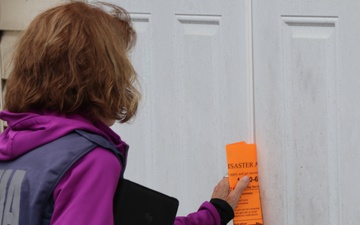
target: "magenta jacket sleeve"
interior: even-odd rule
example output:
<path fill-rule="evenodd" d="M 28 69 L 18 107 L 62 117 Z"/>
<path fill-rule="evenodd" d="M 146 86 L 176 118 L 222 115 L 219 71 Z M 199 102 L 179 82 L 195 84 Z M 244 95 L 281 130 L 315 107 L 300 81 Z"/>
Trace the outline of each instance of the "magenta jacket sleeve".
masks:
<path fill-rule="evenodd" d="M 101 148 L 96 148 L 89 153 L 72 166 L 62 178 L 53 193 L 54 201 L 54 211 L 51 220 L 50 225 L 68 225 L 72 224 L 101 225 L 113 225 L 113 199 L 114 195 L 120 175 L 121 167 L 120 162 L 112 152 Z"/>
<path fill-rule="evenodd" d="M 54 201 L 54 211 L 51 220 L 50 225 L 67 225 L 72 224 L 101 225 L 114 225 L 113 218 L 113 199 L 122 168 L 118 159 L 112 152 L 101 148 L 96 148 L 85 156 L 72 166 L 62 178 L 53 193 Z M 220 216 L 215 207 L 209 202 L 204 202 L 197 211 L 186 216 L 180 216 L 175 219 L 174 225 L 220 225 Z"/>
<path fill-rule="evenodd" d="M 192 213 L 186 216 L 180 216 L 176 217 L 174 224 L 175 225 L 220 225 L 221 223 L 220 216 L 218 212 L 214 206 L 209 202 L 204 202 L 200 207 L 197 212 Z"/>

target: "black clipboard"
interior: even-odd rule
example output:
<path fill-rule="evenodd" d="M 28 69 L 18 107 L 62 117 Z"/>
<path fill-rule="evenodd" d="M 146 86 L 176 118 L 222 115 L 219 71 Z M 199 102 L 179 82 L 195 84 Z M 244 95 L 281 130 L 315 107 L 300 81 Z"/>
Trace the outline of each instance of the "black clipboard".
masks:
<path fill-rule="evenodd" d="M 126 179 L 120 179 L 114 199 L 114 224 L 117 225 L 173 225 L 178 208 L 179 203 L 177 199 L 169 196 L 136 183 Z"/>

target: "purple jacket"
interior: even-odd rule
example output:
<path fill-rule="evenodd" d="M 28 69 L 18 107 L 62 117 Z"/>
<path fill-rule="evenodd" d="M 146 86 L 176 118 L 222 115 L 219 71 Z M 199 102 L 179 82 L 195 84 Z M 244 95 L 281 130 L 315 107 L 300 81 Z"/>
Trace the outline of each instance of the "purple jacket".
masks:
<path fill-rule="evenodd" d="M 113 225 L 113 213 L 112 206 L 113 198 L 122 169 L 118 158 L 111 152 L 102 148 L 98 147 L 79 160 L 62 178 L 53 192 L 53 196 L 55 201 L 54 210 L 51 221 L 51 225 L 87 224 L 88 225 Z M 3 110 L 0 114 L 0 119 L 7 121 L 8 127 L 0 136 L 0 160 L 12 160 L 38 147 L 65 135 L 76 129 L 90 132 L 101 135 L 115 144 L 126 160 L 127 154 L 126 145 L 117 134 L 104 124 L 100 122 L 94 124 L 77 115 L 61 115 L 53 113 L 11 113 Z M 220 225 L 220 217 L 215 207 L 210 202 L 204 202 L 200 207 L 198 211 L 183 217 L 177 217 L 174 224 L 179 225 Z"/>

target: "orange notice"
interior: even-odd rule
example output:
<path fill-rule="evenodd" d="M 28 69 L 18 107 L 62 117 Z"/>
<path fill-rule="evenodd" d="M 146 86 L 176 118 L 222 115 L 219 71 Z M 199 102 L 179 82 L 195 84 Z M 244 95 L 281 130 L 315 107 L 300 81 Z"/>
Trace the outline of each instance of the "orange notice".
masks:
<path fill-rule="evenodd" d="M 246 175 L 250 177 L 250 182 L 247 188 L 245 189 L 235 210 L 235 217 L 233 221 L 234 225 L 263 225 L 260 197 L 258 178 L 258 172 L 256 150 L 256 144 L 247 144 L 244 142 L 235 143 L 226 145 L 226 152 L 228 167 L 228 171 L 230 186 L 232 190 L 240 178 Z"/>

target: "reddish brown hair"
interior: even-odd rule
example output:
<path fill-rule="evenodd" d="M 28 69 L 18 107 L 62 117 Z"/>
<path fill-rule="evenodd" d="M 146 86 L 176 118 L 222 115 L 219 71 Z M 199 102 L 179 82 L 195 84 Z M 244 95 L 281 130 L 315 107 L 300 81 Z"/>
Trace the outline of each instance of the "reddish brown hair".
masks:
<path fill-rule="evenodd" d="M 12 112 L 22 112 L 42 110 L 54 111 L 67 114 L 72 113 L 78 113 L 86 116 L 91 119 L 114 119 L 126 122 L 135 115 L 140 95 L 135 86 L 137 80 L 135 71 L 129 59 L 128 54 L 135 44 L 136 35 L 131 23 L 129 15 L 123 8 L 107 3 L 94 5 L 81 2 L 73 2 L 57 6 L 46 11 L 36 17 L 31 23 L 20 39 L 13 58 L 13 66 L 6 84 L 5 108 Z"/>

